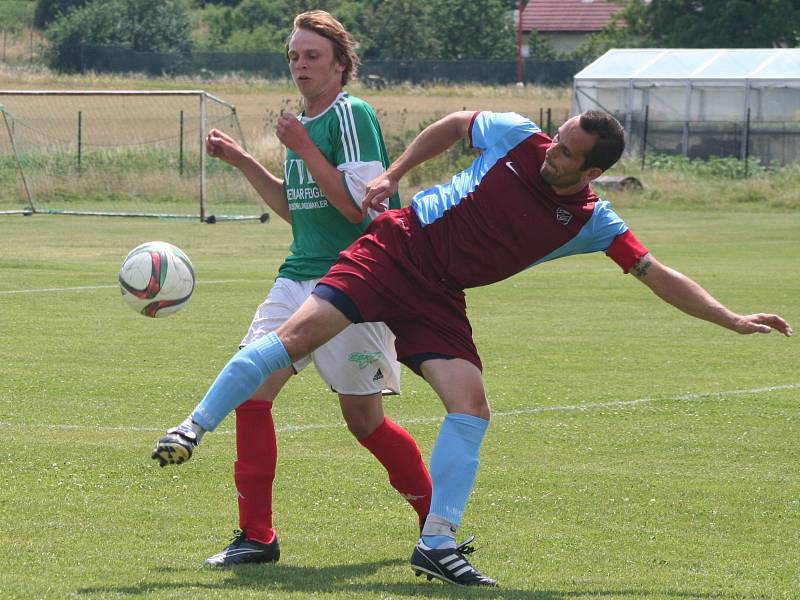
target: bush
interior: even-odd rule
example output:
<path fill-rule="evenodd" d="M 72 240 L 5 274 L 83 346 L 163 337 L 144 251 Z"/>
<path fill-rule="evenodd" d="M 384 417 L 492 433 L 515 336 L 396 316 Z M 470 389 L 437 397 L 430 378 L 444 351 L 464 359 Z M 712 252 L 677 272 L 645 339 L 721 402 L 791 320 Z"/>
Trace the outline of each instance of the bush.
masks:
<path fill-rule="evenodd" d="M 45 33 L 51 42 L 50 63 L 53 68 L 64 71 L 82 71 L 81 50 L 82 46 L 111 45 L 141 52 L 155 52 L 185 56 L 191 51 L 191 29 L 188 16 L 180 0 L 95 0 L 83 6 L 72 9 L 57 19 Z"/>
<path fill-rule="evenodd" d="M 441 154 L 420 164 L 408 174 L 407 183 L 414 187 L 449 180 L 453 175 L 467 168 L 474 160 L 479 152 L 472 148 L 466 139 L 462 139 Z M 410 144 L 418 134 L 428 126 L 441 118 L 444 114 L 437 114 L 429 119 L 422 121 L 416 129 L 408 129 L 399 134 L 387 134 L 386 139 L 387 151 L 390 157 L 398 157 Z"/>
<path fill-rule="evenodd" d="M 18 33 L 24 28 L 30 26 L 33 16 L 33 6 L 26 0 L 5 0 L 0 3 L 0 29 L 7 32 L 14 33 Z"/>
<path fill-rule="evenodd" d="M 88 3 L 91 0 L 37 0 L 33 20 L 34 26 L 39 29 L 43 29 L 74 8 L 78 8 Z"/>
<path fill-rule="evenodd" d="M 711 177 L 720 177 L 734 179 L 745 177 L 745 162 L 735 157 L 722 157 L 712 156 L 707 159 L 692 159 L 679 155 L 651 154 L 646 157 L 645 164 L 646 168 L 684 172 L 696 175 Z M 751 175 L 772 171 L 771 167 L 763 165 L 755 159 L 750 159 L 747 164 L 747 174 Z"/>

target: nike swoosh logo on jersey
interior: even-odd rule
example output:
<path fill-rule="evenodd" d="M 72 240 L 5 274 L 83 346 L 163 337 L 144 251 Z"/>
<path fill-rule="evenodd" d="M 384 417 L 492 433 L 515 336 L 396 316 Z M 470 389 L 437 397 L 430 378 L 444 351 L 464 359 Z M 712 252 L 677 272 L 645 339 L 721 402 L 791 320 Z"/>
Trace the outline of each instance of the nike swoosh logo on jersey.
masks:
<path fill-rule="evenodd" d="M 513 173 L 519 177 L 520 176 L 519 174 L 514 167 L 512 162 L 511 161 L 507 161 L 505 164 Z"/>

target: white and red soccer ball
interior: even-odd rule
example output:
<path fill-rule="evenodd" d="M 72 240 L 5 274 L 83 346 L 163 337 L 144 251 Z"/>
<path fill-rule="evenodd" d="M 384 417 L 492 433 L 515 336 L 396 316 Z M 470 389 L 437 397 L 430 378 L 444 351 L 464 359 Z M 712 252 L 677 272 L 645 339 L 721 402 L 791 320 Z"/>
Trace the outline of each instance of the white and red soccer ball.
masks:
<path fill-rule="evenodd" d="M 125 258 L 119 272 L 119 283 L 122 296 L 126 303 L 141 314 L 150 317 L 161 317 L 171 315 L 183 308 L 192 296 L 195 284 L 195 275 L 191 261 L 185 253 L 174 245 L 159 240 L 142 244 L 133 249 Z"/>

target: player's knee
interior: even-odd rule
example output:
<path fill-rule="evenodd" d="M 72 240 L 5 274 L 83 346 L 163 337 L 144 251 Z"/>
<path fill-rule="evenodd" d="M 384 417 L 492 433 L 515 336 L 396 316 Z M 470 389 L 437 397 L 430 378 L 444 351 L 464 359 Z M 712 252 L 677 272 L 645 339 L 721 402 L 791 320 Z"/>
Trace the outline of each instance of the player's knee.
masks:
<path fill-rule="evenodd" d="M 303 332 L 303 330 L 294 329 L 278 330 L 277 334 L 287 353 L 293 362 L 298 360 L 310 354 L 317 347 L 312 344 L 310 337 Z"/>
<path fill-rule="evenodd" d="M 490 420 L 491 415 L 491 411 L 487 400 L 484 397 L 483 399 L 475 402 L 471 407 L 472 412 L 469 414 L 486 420 Z"/>
<path fill-rule="evenodd" d="M 449 413 L 457 413 L 466 414 L 487 420 L 490 420 L 491 413 L 488 401 L 484 395 L 477 395 L 473 396 L 465 395 L 454 401 L 450 400 L 445 403 Z"/>

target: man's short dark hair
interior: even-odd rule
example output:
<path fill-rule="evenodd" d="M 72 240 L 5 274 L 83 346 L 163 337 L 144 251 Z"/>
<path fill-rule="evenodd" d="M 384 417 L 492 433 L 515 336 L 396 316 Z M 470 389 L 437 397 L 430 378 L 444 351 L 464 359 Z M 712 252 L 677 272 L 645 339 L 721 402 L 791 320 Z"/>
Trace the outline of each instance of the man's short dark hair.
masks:
<path fill-rule="evenodd" d="M 586 132 L 598 136 L 592 150 L 586 153 L 583 170 L 596 167 L 605 171 L 615 164 L 621 156 L 625 147 L 625 138 L 623 126 L 611 115 L 605 112 L 597 110 L 590 110 L 581 114 L 579 122 L 580 127 Z"/>

